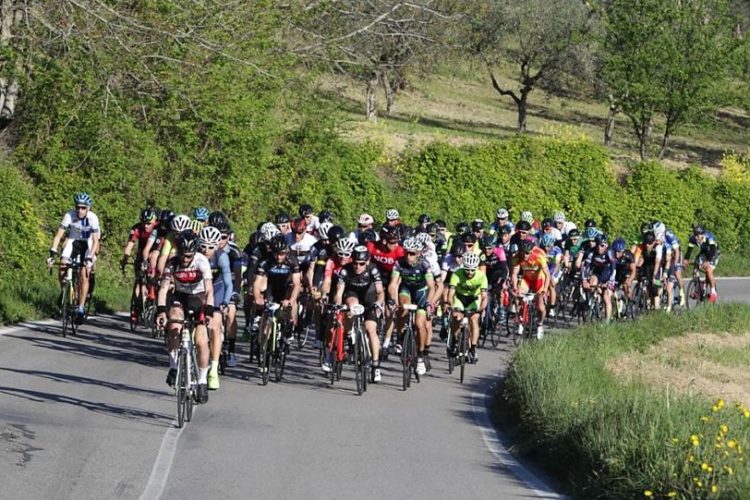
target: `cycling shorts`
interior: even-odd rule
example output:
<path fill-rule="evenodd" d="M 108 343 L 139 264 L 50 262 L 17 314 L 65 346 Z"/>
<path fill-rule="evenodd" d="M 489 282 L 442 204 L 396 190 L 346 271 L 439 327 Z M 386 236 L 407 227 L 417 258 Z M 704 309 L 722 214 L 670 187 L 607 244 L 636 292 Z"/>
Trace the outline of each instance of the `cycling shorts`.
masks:
<path fill-rule="evenodd" d="M 68 263 L 72 261 L 77 261 L 83 263 L 85 259 L 91 256 L 89 240 L 76 240 L 68 239 L 63 247 L 61 255 L 61 259 L 64 263 Z"/>
<path fill-rule="evenodd" d="M 530 276 L 524 275 L 519 282 L 519 287 L 523 293 L 525 292 L 524 288 L 528 289 L 528 291 L 536 293 L 540 293 L 544 290 L 545 282 L 545 276 L 542 274 L 534 276 Z"/>
<path fill-rule="evenodd" d="M 193 311 L 192 319 L 196 322 L 201 322 L 205 319 L 203 307 L 206 302 L 206 296 L 205 292 L 194 294 L 188 294 L 179 292 L 175 292 L 170 299 L 171 307 L 180 307 L 186 316 L 189 311 Z"/>
<path fill-rule="evenodd" d="M 609 267 L 605 267 L 600 269 L 592 269 L 591 276 L 596 278 L 599 285 L 605 284 L 609 281 L 612 276 L 612 269 Z"/>
<path fill-rule="evenodd" d="M 419 310 L 426 310 L 427 306 L 427 302 L 429 289 L 426 287 L 418 289 L 411 289 L 407 287 L 399 287 L 399 296 L 410 297 L 411 303 L 417 305 Z"/>
<path fill-rule="evenodd" d="M 478 310 L 480 305 L 480 297 L 474 296 L 470 296 L 455 294 L 452 306 L 453 310 L 458 311 L 473 312 Z"/>

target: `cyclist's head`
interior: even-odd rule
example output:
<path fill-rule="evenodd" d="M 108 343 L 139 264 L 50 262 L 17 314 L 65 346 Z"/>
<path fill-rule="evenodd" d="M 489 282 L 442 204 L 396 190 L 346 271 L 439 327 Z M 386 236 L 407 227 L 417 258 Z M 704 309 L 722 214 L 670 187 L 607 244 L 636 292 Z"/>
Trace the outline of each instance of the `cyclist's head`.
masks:
<path fill-rule="evenodd" d="M 328 239 L 331 244 L 334 245 L 341 239 L 345 237 L 345 232 L 344 228 L 338 225 L 333 225 L 328 231 Z"/>
<path fill-rule="evenodd" d="M 204 207 L 198 207 L 194 209 L 193 214 L 193 218 L 204 223 L 208 221 L 209 217 L 210 214 L 208 209 Z"/>
<path fill-rule="evenodd" d="M 471 229 L 468 223 L 464 222 L 459 222 L 456 226 L 456 232 L 459 236 L 460 235 L 470 232 Z"/>
<path fill-rule="evenodd" d="M 313 208 L 311 205 L 307 204 L 301 204 L 298 211 L 299 216 L 304 217 L 310 216 L 313 215 Z"/>
<path fill-rule="evenodd" d="M 438 227 L 437 223 L 431 223 L 427 225 L 426 230 L 427 234 L 429 234 L 432 239 L 436 238 L 437 236 L 438 231 L 439 227 Z"/>
<path fill-rule="evenodd" d="M 701 225 L 695 225 L 693 228 L 693 234 L 696 238 L 705 236 L 705 230 L 703 226 Z"/>
<path fill-rule="evenodd" d="M 326 222 L 333 223 L 333 221 L 334 217 L 332 212 L 331 211 L 326 209 L 326 210 L 321 211 L 318 216 L 319 220 L 320 223 L 324 223 Z"/>
<path fill-rule="evenodd" d="M 335 226 L 330 222 L 322 222 L 318 229 L 318 236 L 320 240 L 325 242 L 329 240 L 329 230 Z"/>
<path fill-rule="evenodd" d="M 533 241 L 529 239 L 523 239 L 519 247 L 519 251 L 523 254 L 527 255 L 531 253 L 535 247 L 535 245 Z"/>
<path fill-rule="evenodd" d="M 394 243 L 398 243 L 400 237 L 399 234 L 399 230 L 397 226 L 393 226 L 385 224 L 381 227 L 380 234 L 380 238 L 385 244 Z"/>
<path fill-rule="evenodd" d="M 480 232 L 484 230 L 484 225 L 485 227 L 484 221 L 481 219 L 475 219 L 471 224 L 471 228 L 473 232 Z"/>
<path fill-rule="evenodd" d="M 361 262 L 367 263 L 370 258 L 370 253 L 366 246 L 360 245 L 354 248 L 352 252 L 352 260 L 355 264 Z"/>
<path fill-rule="evenodd" d="M 463 266 L 467 273 L 472 275 L 476 271 L 478 267 L 480 262 L 480 258 L 477 254 L 471 253 L 467 253 L 464 257 L 463 262 Z"/>
<path fill-rule="evenodd" d="M 274 236 L 270 243 L 270 249 L 273 254 L 278 262 L 283 261 L 286 257 L 289 251 L 289 247 L 285 237 L 279 233 L 278 235 Z"/>
<path fill-rule="evenodd" d="M 595 241 L 597 248 L 598 253 L 602 254 L 602 253 L 606 252 L 609 245 L 609 241 L 607 235 L 603 233 L 601 233 L 596 236 Z"/>
<path fill-rule="evenodd" d="M 375 242 L 378 238 L 377 234 L 374 229 L 370 228 L 360 232 L 358 239 L 358 243 L 361 245 L 365 245 L 369 242 Z"/>
<path fill-rule="evenodd" d="M 347 237 L 343 237 L 338 239 L 335 245 L 336 255 L 341 259 L 346 259 L 350 258 L 355 247 L 356 243 L 352 240 Z"/>
<path fill-rule="evenodd" d="M 219 228 L 223 223 L 228 225 L 228 219 L 226 215 L 221 211 L 214 211 L 209 214 L 208 221 L 208 225 Z"/>
<path fill-rule="evenodd" d="M 456 258 L 462 258 L 465 253 L 466 253 L 466 249 L 464 245 L 460 242 L 455 242 L 450 250 L 451 255 L 453 255 L 455 259 Z"/>
<path fill-rule="evenodd" d="M 156 211 L 151 207 L 147 207 L 142 210 L 140 215 L 140 219 L 142 223 L 147 224 L 153 223 L 156 219 Z"/>
<path fill-rule="evenodd" d="M 555 237 L 550 234 L 545 234 L 541 237 L 540 241 L 541 247 L 542 247 L 546 249 L 551 248 L 555 243 Z"/>
<path fill-rule="evenodd" d="M 584 226 L 586 228 L 595 228 L 596 226 L 596 222 L 594 221 L 595 220 L 590 218 L 585 221 Z"/>
<path fill-rule="evenodd" d="M 575 244 L 578 242 L 581 236 L 580 232 L 578 229 L 574 228 L 575 229 L 571 229 L 568 233 L 568 238 Z"/>
<path fill-rule="evenodd" d="M 160 214 L 159 219 L 159 225 L 163 232 L 164 231 L 171 229 L 172 221 L 175 215 L 171 210 L 167 209 L 163 209 Z"/>
<path fill-rule="evenodd" d="M 496 212 L 496 218 L 501 222 L 499 223 L 504 223 L 509 218 L 509 214 L 507 209 L 503 208 L 498 208 Z"/>
<path fill-rule="evenodd" d="M 198 248 L 198 238 L 191 229 L 187 229 L 180 232 L 176 240 L 177 253 L 183 261 L 191 261 L 193 258 Z"/>
<path fill-rule="evenodd" d="M 187 215 L 181 214 L 173 217 L 171 224 L 171 228 L 174 232 L 179 233 L 188 229 L 192 229 L 192 221 Z"/>
<path fill-rule="evenodd" d="M 521 221 L 524 221 L 529 223 L 530 225 L 533 221 L 533 216 L 532 212 L 528 211 L 523 211 L 521 214 Z"/>
<path fill-rule="evenodd" d="M 406 255 L 408 261 L 412 263 L 416 261 L 419 257 L 422 251 L 422 244 L 415 238 L 409 238 L 404 241 L 403 245 Z"/>
<path fill-rule="evenodd" d="M 275 223 L 277 227 L 281 232 L 285 233 L 289 231 L 290 215 L 286 212 L 279 212 L 275 217 Z"/>
<path fill-rule="evenodd" d="M 427 214 L 421 214 L 418 218 L 418 224 L 423 225 L 425 225 L 431 222 L 431 217 Z"/>
<path fill-rule="evenodd" d="M 304 216 L 300 216 L 291 220 L 290 225 L 293 232 L 298 235 L 301 235 L 306 232 L 307 226 L 307 220 Z"/>
<path fill-rule="evenodd" d="M 199 232 L 199 246 L 202 253 L 206 254 L 216 249 L 222 241 L 222 234 L 218 229 L 212 226 L 206 226 Z"/>
<path fill-rule="evenodd" d="M 390 222 L 397 221 L 400 219 L 400 215 L 398 211 L 395 209 L 388 209 L 386 212 L 386 220 Z"/>
<path fill-rule="evenodd" d="M 623 238 L 619 237 L 619 238 L 615 239 L 613 243 L 612 244 L 612 248 L 615 252 L 619 253 L 624 252 L 627 246 L 626 242 Z"/>
<path fill-rule="evenodd" d="M 530 233 L 531 229 L 531 224 L 527 221 L 523 220 L 518 223 L 516 227 L 519 234 L 522 239 L 523 239 L 527 238 Z"/>
<path fill-rule="evenodd" d="M 496 244 L 494 236 L 490 235 L 484 235 L 481 241 L 481 244 L 485 251 L 489 250 L 490 251 L 494 250 Z"/>

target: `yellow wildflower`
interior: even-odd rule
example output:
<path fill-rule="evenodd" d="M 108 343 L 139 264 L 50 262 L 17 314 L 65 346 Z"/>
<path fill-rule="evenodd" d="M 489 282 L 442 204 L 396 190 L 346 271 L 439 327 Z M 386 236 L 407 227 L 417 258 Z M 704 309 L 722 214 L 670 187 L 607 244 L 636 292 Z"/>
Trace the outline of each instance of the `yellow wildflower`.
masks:
<path fill-rule="evenodd" d="M 718 493 L 719 489 L 719 487 L 715 484 L 711 486 L 711 493 L 716 494 L 714 493 Z"/>
<path fill-rule="evenodd" d="M 695 485 L 699 488 L 701 488 L 703 485 L 703 483 L 699 478 L 695 477 L 693 479 Z"/>
<path fill-rule="evenodd" d="M 727 425 L 725 424 L 721 424 L 720 429 L 720 430 L 723 434 L 727 434 L 729 431 L 729 429 Z"/>
<path fill-rule="evenodd" d="M 716 405 L 720 407 L 720 408 L 724 408 L 725 404 L 725 401 L 721 398 L 717 400 Z"/>
<path fill-rule="evenodd" d="M 700 444 L 700 440 L 698 436 L 699 435 L 694 434 L 690 436 L 690 440 L 693 446 L 696 447 Z"/>
<path fill-rule="evenodd" d="M 645 490 L 644 492 L 644 496 L 648 497 L 652 497 L 653 496 L 653 492 L 650 490 Z"/>
<path fill-rule="evenodd" d="M 701 468 L 703 471 L 707 471 L 710 467 L 710 465 L 709 464 L 704 462 L 704 463 L 701 464 Z"/>
<path fill-rule="evenodd" d="M 671 442 L 674 444 L 678 444 L 679 443 L 679 439 L 677 438 L 671 438 Z"/>
<path fill-rule="evenodd" d="M 732 467 L 728 466 L 724 466 L 724 471 L 725 471 L 727 475 L 733 475 L 734 473 L 734 471 Z"/>
<path fill-rule="evenodd" d="M 688 457 L 688 461 L 691 463 L 693 463 L 695 459 L 696 458 L 692 455 L 689 455 Z"/>
<path fill-rule="evenodd" d="M 732 439 L 731 439 L 727 442 L 727 446 L 732 449 L 736 448 L 737 447 L 737 443 L 736 440 Z"/>
<path fill-rule="evenodd" d="M 711 420 L 710 417 L 706 416 L 702 416 L 701 419 L 702 422 L 705 423 L 709 422 Z"/>
<path fill-rule="evenodd" d="M 746 409 L 748 408 L 743 408 L 742 411 L 743 416 L 746 418 L 750 418 L 750 410 Z"/>
<path fill-rule="evenodd" d="M 678 493 L 675 491 L 671 491 L 667 493 L 667 497 L 672 498 L 677 497 Z"/>

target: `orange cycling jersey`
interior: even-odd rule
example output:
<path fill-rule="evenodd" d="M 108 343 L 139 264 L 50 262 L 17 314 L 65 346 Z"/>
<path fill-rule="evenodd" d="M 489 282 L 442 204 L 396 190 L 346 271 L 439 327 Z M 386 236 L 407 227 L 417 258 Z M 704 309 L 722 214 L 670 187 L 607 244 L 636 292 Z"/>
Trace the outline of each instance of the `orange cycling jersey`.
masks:
<path fill-rule="evenodd" d="M 513 256 L 513 266 L 520 266 L 521 273 L 524 278 L 528 278 L 537 277 L 547 265 L 547 256 L 545 251 L 542 248 L 536 247 L 523 259 L 521 259 L 520 251 Z"/>

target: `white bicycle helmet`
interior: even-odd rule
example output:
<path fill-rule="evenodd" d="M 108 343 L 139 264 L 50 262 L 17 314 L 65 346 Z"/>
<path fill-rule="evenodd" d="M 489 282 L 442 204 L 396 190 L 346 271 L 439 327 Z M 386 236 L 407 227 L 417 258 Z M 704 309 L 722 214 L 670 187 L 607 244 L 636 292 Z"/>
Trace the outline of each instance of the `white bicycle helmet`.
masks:
<path fill-rule="evenodd" d="M 340 238 L 336 243 L 336 253 L 341 257 L 347 257 L 351 256 L 351 254 L 356 244 L 356 242 L 348 238 Z"/>
<path fill-rule="evenodd" d="M 557 223 L 562 223 L 566 222 L 565 214 L 561 211 L 559 211 L 555 213 L 553 221 Z"/>
<path fill-rule="evenodd" d="M 358 220 L 358 224 L 361 225 L 366 225 L 373 224 L 374 220 L 372 216 L 366 213 L 362 213 L 364 214 L 361 214 Z"/>
<path fill-rule="evenodd" d="M 320 224 L 318 228 L 318 235 L 320 239 L 324 240 L 328 240 L 328 233 L 330 229 L 334 226 L 334 224 L 330 222 L 325 222 Z"/>
<path fill-rule="evenodd" d="M 427 243 L 431 241 L 431 236 L 427 233 L 422 232 L 415 235 L 414 239 L 423 247 L 424 247 L 428 244 Z"/>
<path fill-rule="evenodd" d="M 173 231 L 180 232 L 192 228 L 192 220 L 187 215 L 181 214 L 176 216 L 172 219 L 171 228 Z"/>
<path fill-rule="evenodd" d="M 216 228 L 212 226 L 206 226 L 201 229 L 199 236 L 199 245 L 202 250 L 211 250 L 217 248 L 221 240 L 222 235 L 220 231 Z"/>
<path fill-rule="evenodd" d="M 399 212 L 395 209 L 390 209 L 386 211 L 386 219 L 390 221 L 392 220 L 396 220 L 400 218 L 400 216 Z"/>
<path fill-rule="evenodd" d="M 403 243 L 403 247 L 405 251 L 410 252 L 421 252 L 424 246 L 414 237 L 406 239 Z"/>
<path fill-rule="evenodd" d="M 480 261 L 480 256 L 473 252 L 466 252 L 463 257 L 463 261 L 462 266 L 467 270 L 475 270 L 478 268 Z"/>
<path fill-rule="evenodd" d="M 528 211 L 523 211 L 521 214 L 521 220 L 526 222 L 533 223 L 533 216 L 532 212 Z"/>
<path fill-rule="evenodd" d="M 662 222 L 658 221 L 657 221 L 653 223 L 653 231 L 656 239 L 662 241 L 664 241 L 666 231 L 666 227 Z"/>
<path fill-rule="evenodd" d="M 265 241 L 269 241 L 273 239 L 273 237 L 280 233 L 280 232 L 276 225 L 270 222 L 266 222 L 261 226 L 260 231 L 262 236 Z"/>
<path fill-rule="evenodd" d="M 496 212 L 496 217 L 499 218 L 506 218 L 506 220 L 509 216 L 508 210 L 504 208 L 498 208 Z"/>

